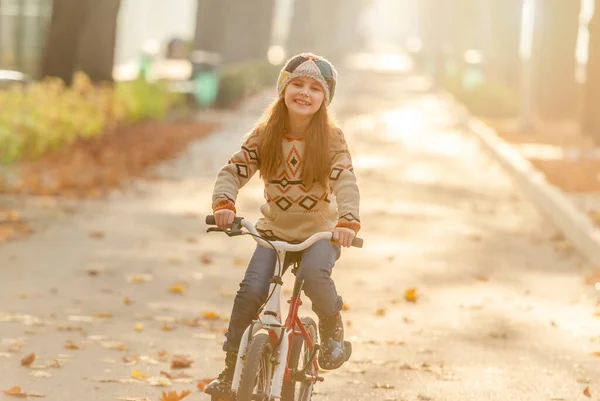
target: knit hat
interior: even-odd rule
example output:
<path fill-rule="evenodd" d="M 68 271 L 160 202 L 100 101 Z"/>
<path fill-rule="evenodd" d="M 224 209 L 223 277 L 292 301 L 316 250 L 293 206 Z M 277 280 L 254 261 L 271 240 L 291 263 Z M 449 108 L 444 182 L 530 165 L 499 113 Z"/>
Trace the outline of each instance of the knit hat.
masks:
<path fill-rule="evenodd" d="M 322 86 L 325 92 L 325 102 L 327 106 L 330 103 L 334 96 L 337 77 L 337 72 L 331 63 L 324 58 L 310 53 L 301 53 L 289 59 L 281 70 L 278 80 L 277 89 L 278 96 L 282 96 L 288 83 L 294 78 L 302 76 L 312 78 L 319 82 Z"/>

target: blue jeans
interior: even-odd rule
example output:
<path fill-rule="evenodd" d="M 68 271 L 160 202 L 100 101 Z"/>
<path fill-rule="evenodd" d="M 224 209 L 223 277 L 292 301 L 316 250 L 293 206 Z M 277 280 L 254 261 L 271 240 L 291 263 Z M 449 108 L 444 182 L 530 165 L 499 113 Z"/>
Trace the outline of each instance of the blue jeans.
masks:
<path fill-rule="evenodd" d="M 342 299 L 337 293 L 335 285 L 331 278 L 332 270 L 341 252 L 340 247 L 327 240 L 320 240 L 302 252 L 286 254 L 286 259 L 283 264 L 285 269 L 295 260 L 300 260 L 300 267 L 297 274 L 304 280 L 303 290 L 308 298 L 312 301 L 312 308 L 319 318 L 329 317 L 341 311 L 343 303 Z M 271 279 L 273 277 L 276 265 L 276 252 L 271 248 L 266 248 L 258 245 L 251 259 L 244 278 L 236 295 L 223 350 L 237 352 L 244 332 L 251 322 L 258 317 L 258 311 L 267 298 Z"/>

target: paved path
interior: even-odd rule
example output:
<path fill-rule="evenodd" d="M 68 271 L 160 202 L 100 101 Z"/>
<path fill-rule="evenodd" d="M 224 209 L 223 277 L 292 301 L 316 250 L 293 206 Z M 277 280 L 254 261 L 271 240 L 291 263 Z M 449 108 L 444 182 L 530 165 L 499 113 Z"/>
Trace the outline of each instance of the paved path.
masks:
<path fill-rule="evenodd" d="M 589 385 L 593 399 L 600 399 L 600 358 L 591 354 L 600 350 L 600 322 L 595 289 L 584 283 L 586 266 L 567 244 L 550 240 L 555 232 L 481 149 L 475 139 L 462 132 L 440 97 L 423 89 L 426 82 L 410 73 L 342 71 L 334 109 L 351 145 L 361 189 L 364 248 L 346 250 L 335 270 L 335 281 L 349 308 L 343 314 L 355 351 L 351 362 L 338 371 L 327 373 L 325 382 L 318 385 L 314 400 L 499 400 L 588 400 L 583 391 Z M 38 216 L 37 233 L 27 240 L 0 247 L 0 390 L 18 385 L 25 391 L 45 394 L 47 400 L 78 400 L 159 399 L 161 390 L 195 390 L 186 400 L 207 399 L 195 389 L 197 379 L 213 377 L 223 367 L 220 346 L 234 294 L 254 245 L 249 239 L 233 239 L 204 233 L 203 215 L 208 211 L 215 173 L 237 146 L 269 99 L 263 95 L 249 103 L 215 134 L 195 144 L 178 159 L 161 168 L 168 181 L 135 184 L 135 190 L 113 194 L 109 200 L 73 204 L 45 202 L 33 212 Z M 237 209 L 247 218 L 255 219 L 262 199 L 261 185 L 257 178 L 243 190 Z M 190 369 L 170 370 L 170 361 L 179 353 L 194 361 Z M 162 372 L 192 376 L 173 380 L 171 387 L 156 387 Z M 408 288 L 417 288 L 418 302 L 407 302 L 403 295 Z M 20 359 L 33 352 L 38 357 L 29 368 L 21 366 Z M 135 369 L 151 378 L 130 381 Z M 182 282 L 180 294 L 168 289 Z M 81 349 L 64 348 L 69 340 Z M 305 313 L 311 313 L 307 299 Z"/>

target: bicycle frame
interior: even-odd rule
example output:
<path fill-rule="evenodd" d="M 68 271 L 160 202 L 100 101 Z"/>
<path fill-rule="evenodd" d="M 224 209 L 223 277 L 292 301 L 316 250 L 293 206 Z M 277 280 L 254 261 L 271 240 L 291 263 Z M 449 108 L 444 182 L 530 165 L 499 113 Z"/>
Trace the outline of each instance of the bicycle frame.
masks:
<path fill-rule="evenodd" d="M 296 286 L 289 302 L 289 306 L 285 324 L 281 323 L 280 303 L 281 279 L 276 272 L 274 279 L 268 292 L 272 294 L 260 315 L 258 320 L 254 321 L 245 331 L 241 340 L 238 352 L 238 357 L 231 388 L 233 393 L 237 391 L 241 377 L 244 357 L 251 338 L 261 331 L 266 331 L 272 339 L 277 357 L 277 361 L 271 382 L 269 399 L 276 399 L 280 398 L 284 381 L 292 380 L 292 370 L 287 367 L 291 351 L 291 345 L 294 336 L 303 336 L 311 355 L 313 355 L 315 347 L 298 315 L 299 308 L 302 303 L 300 295 L 302 286 Z M 312 361 L 315 371 L 314 376 L 307 376 L 306 380 L 317 381 L 318 373 L 318 364 L 315 356 Z M 285 260 L 286 251 L 278 251 L 281 263 Z M 276 247 L 278 242 L 273 242 Z M 297 325 L 300 330 L 295 330 Z"/>
<path fill-rule="evenodd" d="M 274 352 L 277 359 L 271 382 L 269 400 L 280 398 L 284 380 L 293 380 L 292 371 L 288 366 L 293 336 L 303 336 L 310 353 L 315 371 L 314 375 L 308 376 L 304 375 L 304 380 L 317 381 L 321 379 L 318 375 L 318 365 L 315 351 L 317 345 L 312 343 L 307 331 L 298 316 L 299 307 L 302 303 L 301 296 L 302 285 L 297 281 L 290 299 L 288 313 L 285 323 L 282 325 L 280 299 L 280 295 L 282 284 L 283 266 L 287 252 L 298 252 L 306 249 L 318 241 L 324 239 L 331 240 L 333 232 L 320 232 L 313 235 L 300 244 L 292 244 L 282 241 L 265 241 L 260 235 L 252 223 L 242 218 L 236 218 L 234 225 L 230 231 L 209 228 L 208 231 L 223 231 L 230 236 L 246 234 L 239 229 L 243 226 L 259 245 L 269 248 L 275 248 L 278 256 L 279 265 L 271 281 L 269 288 L 269 297 L 257 320 L 253 321 L 243 334 L 238 351 L 237 361 L 231 388 L 232 393 L 236 394 L 239 386 L 246 352 L 251 339 L 259 332 L 264 331 L 271 337 L 274 345 Z M 356 237 L 352 245 L 362 247 L 362 240 Z M 211 223 L 207 217 L 207 224 L 214 224 L 214 217 L 210 216 Z M 295 330 L 297 325 L 300 330 Z"/>

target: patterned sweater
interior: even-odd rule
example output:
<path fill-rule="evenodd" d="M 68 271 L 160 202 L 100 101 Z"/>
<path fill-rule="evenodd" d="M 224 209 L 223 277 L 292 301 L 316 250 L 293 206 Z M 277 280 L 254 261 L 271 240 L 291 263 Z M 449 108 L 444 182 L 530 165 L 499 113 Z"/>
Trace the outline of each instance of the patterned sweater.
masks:
<path fill-rule="evenodd" d="M 331 166 L 328 189 L 317 183 L 309 187 L 304 186 L 301 180 L 304 150 L 304 138 L 285 137 L 282 142 L 284 162 L 279 166 L 277 177 L 268 181 L 264 179 L 266 203 L 261 206 L 262 218 L 257 222 L 256 226 L 261 235 L 271 239 L 279 239 L 292 242 L 302 241 L 318 231 L 331 231 L 335 226 L 351 228 L 356 232 L 360 229 L 359 208 L 359 192 L 354 173 L 350 154 L 343 133 L 339 129 L 329 137 Z M 218 174 L 213 193 L 213 210 L 228 209 L 235 211 L 235 202 L 239 191 L 259 169 L 258 134 L 254 132 L 244 140 L 240 150 L 234 154 Z"/>

